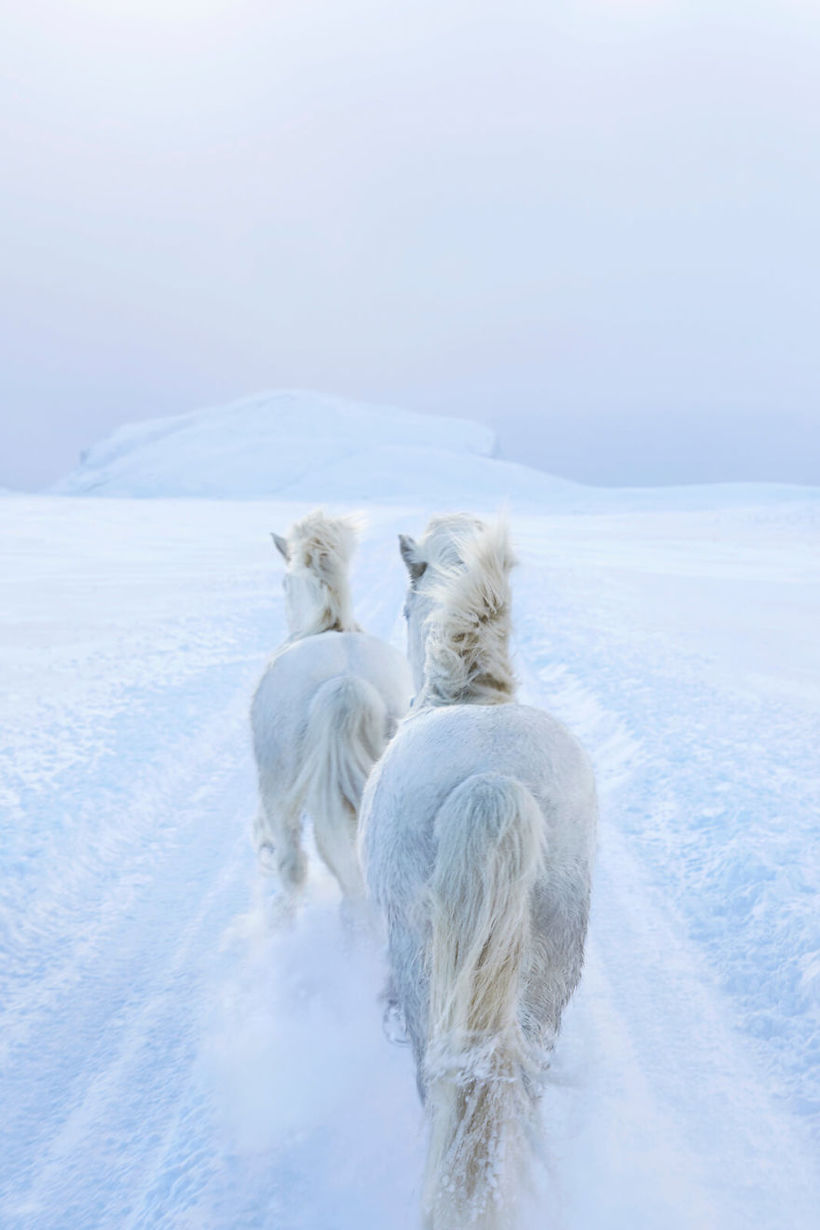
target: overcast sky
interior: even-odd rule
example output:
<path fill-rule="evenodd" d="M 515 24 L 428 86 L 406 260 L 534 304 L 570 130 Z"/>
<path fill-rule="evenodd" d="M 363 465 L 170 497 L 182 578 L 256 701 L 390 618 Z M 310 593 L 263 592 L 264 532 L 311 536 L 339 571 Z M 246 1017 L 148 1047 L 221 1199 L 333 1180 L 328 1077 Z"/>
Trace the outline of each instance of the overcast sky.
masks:
<path fill-rule="evenodd" d="M 0 60 L 0 234 L 3 280 L 0 326 L 0 484 L 39 487 L 73 466 L 79 449 L 125 420 L 192 410 L 269 387 L 302 387 L 481 419 L 497 426 L 505 455 L 582 480 L 619 484 L 753 477 L 820 483 L 820 5 L 810 0 L 237 0 L 28 0 L 5 18 Z"/>

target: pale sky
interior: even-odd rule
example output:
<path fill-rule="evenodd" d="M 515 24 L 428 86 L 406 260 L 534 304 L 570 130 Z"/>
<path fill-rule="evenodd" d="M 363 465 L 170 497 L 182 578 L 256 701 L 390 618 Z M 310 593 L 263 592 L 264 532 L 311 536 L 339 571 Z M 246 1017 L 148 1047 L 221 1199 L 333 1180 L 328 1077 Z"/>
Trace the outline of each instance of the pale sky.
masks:
<path fill-rule="evenodd" d="M 29 0 L 5 17 L 0 60 L 0 236 L 4 287 L 0 304 L 0 485 L 39 487 L 71 468 L 80 449 L 126 420 L 176 413 L 274 387 L 299 387 L 481 419 L 498 428 L 504 455 L 583 481 L 641 483 L 751 478 L 820 483 L 820 4 L 812 0 L 406 0 Z"/>

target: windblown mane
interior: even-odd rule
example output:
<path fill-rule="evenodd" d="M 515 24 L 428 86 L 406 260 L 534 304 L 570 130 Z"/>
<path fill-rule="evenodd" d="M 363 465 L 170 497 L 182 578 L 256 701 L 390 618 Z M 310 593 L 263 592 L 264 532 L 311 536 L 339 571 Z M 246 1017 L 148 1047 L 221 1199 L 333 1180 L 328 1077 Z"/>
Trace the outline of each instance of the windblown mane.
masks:
<path fill-rule="evenodd" d="M 362 631 L 353 616 L 348 569 L 357 541 L 358 522 L 353 517 L 327 517 L 322 510 L 315 510 L 294 524 L 288 533 L 287 540 L 290 556 L 289 567 L 294 570 L 300 568 L 311 572 L 320 585 L 323 601 L 317 614 L 315 625 L 310 628 L 311 635 L 327 631 Z"/>
<path fill-rule="evenodd" d="M 465 513 L 452 513 L 431 518 L 424 533 L 417 546 L 418 557 L 432 573 L 431 581 L 437 574 L 464 567 L 464 548 L 467 540 L 486 531 L 486 524 L 475 516 Z"/>
<path fill-rule="evenodd" d="M 430 617 L 425 664 L 425 684 L 417 702 L 417 707 L 456 704 L 499 704 L 514 700 L 516 683 L 509 652 L 511 594 L 509 574 L 515 562 L 506 525 L 500 522 L 456 539 L 457 560 L 442 569 L 429 591 L 435 605 Z"/>

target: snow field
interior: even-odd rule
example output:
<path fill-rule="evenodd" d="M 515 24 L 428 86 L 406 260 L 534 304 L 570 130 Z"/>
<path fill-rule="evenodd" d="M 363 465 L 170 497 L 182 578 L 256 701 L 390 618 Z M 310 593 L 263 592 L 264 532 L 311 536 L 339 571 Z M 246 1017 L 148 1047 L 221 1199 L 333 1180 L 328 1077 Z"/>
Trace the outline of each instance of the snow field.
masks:
<path fill-rule="evenodd" d="M 380 953 L 352 944 L 339 926 L 333 886 L 313 858 L 309 902 L 292 929 L 277 926 L 274 885 L 258 876 L 248 836 L 256 802 L 246 717 L 252 687 L 283 632 L 278 567 L 268 536 L 304 511 L 305 504 L 17 497 L 3 503 L 0 527 L 0 813 L 0 1224 L 11 1228 L 184 1227 L 199 1230 L 405 1230 L 415 1226 L 423 1143 L 409 1054 L 383 1040 L 377 996 L 382 976 Z M 817 1125 L 817 721 L 820 657 L 812 631 L 818 604 L 816 502 L 766 500 L 746 506 L 514 516 L 521 566 L 515 578 L 517 659 L 524 699 L 553 710 L 591 750 L 601 784 L 602 824 L 586 973 L 565 1022 L 545 1103 L 545 1151 L 526 1230 L 688 1230 L 814 1226 L 820 1186 L 810 1144 Z M 358 616 L 370 631 L 400 643 L 403 578 L 394 534 L 419 531 L 435 503 L 373 509 L 353 575 Z"/>

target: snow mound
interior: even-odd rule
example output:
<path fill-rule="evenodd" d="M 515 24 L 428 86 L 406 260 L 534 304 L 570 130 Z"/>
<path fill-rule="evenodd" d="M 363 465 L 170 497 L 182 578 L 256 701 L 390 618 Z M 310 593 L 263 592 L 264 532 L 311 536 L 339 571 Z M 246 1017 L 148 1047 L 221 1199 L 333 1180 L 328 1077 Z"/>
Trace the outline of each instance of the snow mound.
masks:
<path fill-rule="evenodd" d="M 251 500 L 275 498 L 296 501 L 426 505 L 439 510 L 468 506 L 487 511 L 505 504 L 519 511 L 586 512 L 684 510 L 818 500 L 820 489 L 766 484 L 716 484 L 670 488 L 594 488 L 499 458 L 495 433 L 489 428 L 464 419 L 426 415 L 303 391 L 275 391 L 255 395 L 223 406 L 123 426 L 84 452 L 77 468 L 51 488 L 58 495 L 126 497 L 190 497 Z"/>
<path fill-rule="evenodd" d="M 414 449 L 414 460 L 398 472 L 402 489 L 415 489 L 409 469 L 417 470 L 419 479 L 429 461 L 442 454 L 486 459 L 496 448 L 495 434 L 488 428 L 457 418 L 428 416 L 301 391 L 281 391 L 259 394 L 230 404 L 173 417 L 126 425 L 82 454 L 80 465 L 53 488 L 56 493 L 75 495 L 265 498 L 286 491 L 312 498 L 332 499 L 330 471 L 343 482 L 344 494 L 368 498 L 371 467 L 382 476 L 390 475 L 390 483 L 379 483 L 380 490 L 395 486 L 396 471 L 379 461 L 382 448 L 394 459 L 397 450 Z"/>

